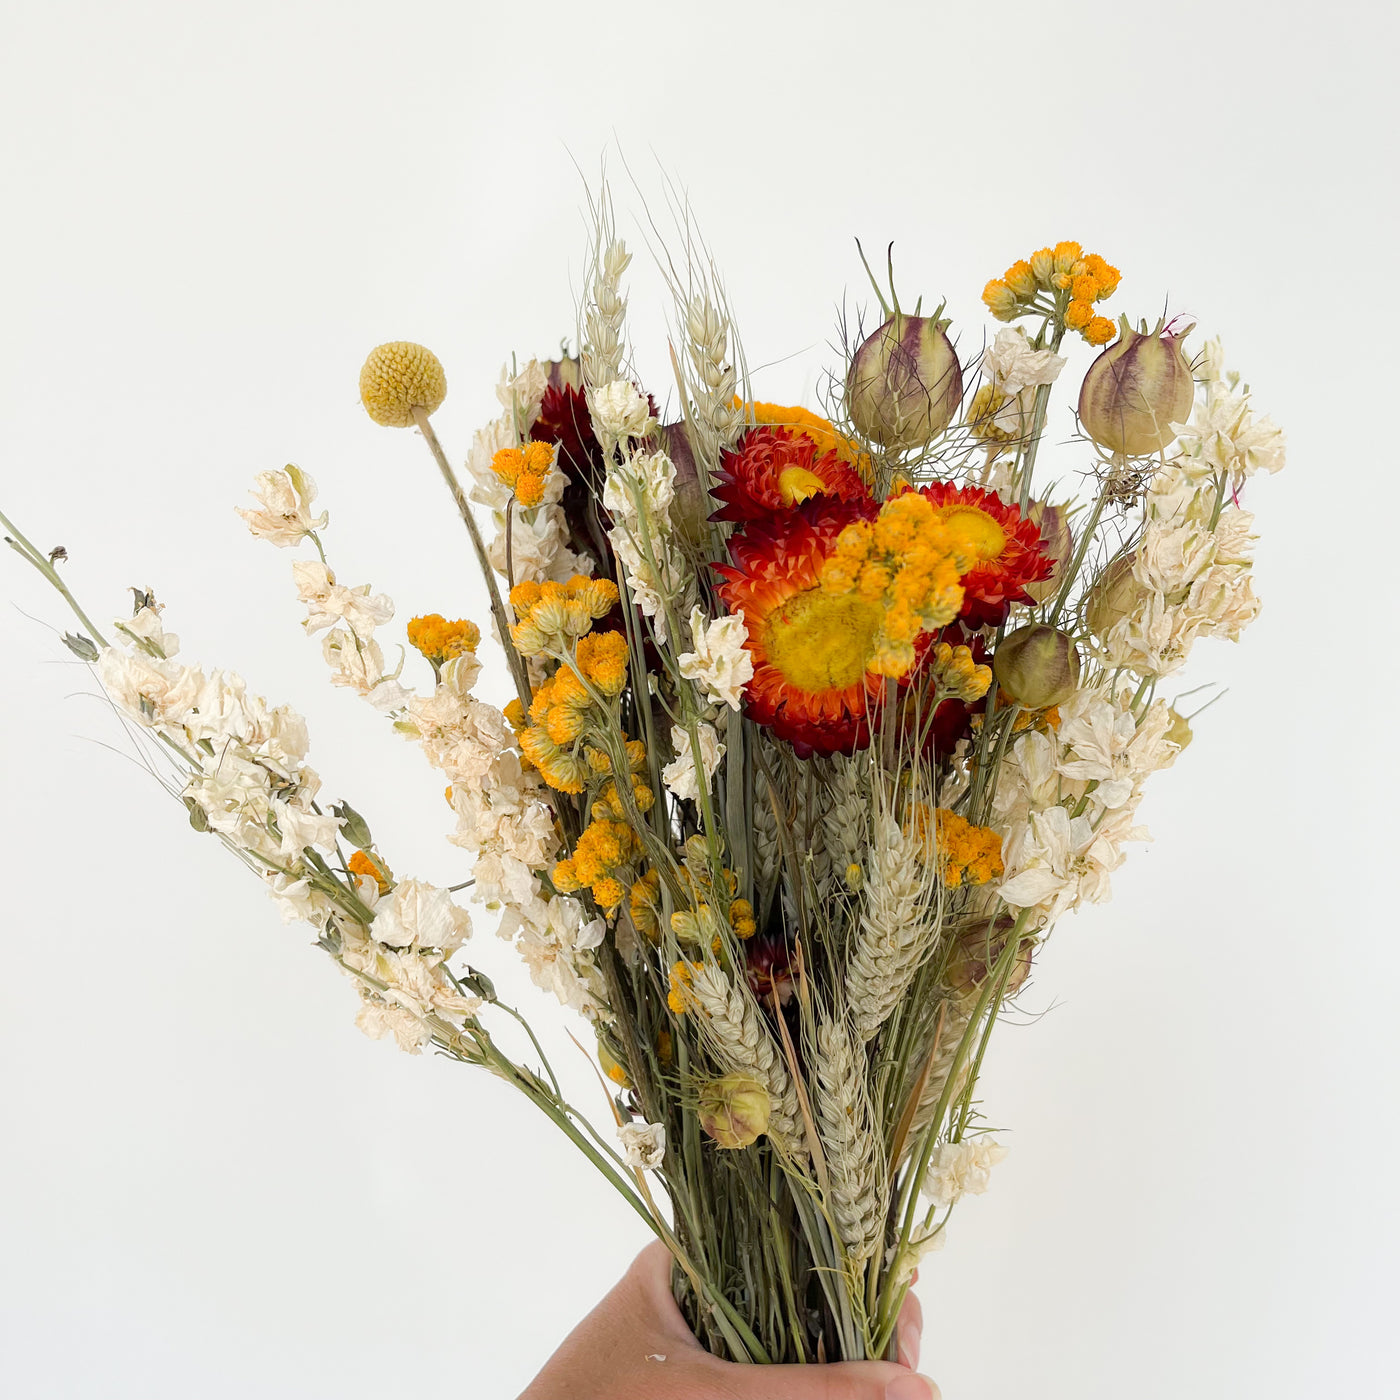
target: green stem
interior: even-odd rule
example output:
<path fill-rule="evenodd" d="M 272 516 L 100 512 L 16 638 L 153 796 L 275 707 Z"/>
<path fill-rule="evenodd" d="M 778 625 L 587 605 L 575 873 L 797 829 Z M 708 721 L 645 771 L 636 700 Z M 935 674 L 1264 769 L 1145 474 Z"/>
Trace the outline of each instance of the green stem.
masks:
<path fill-rule="evenodd" d="M 412 410 L 415 422 L 429 447 L 465 524 L 488 591 L 489 599 L 501 642 L 522 705 L 528 713 L 531 700 L 531 692 L 524 664 L 511 641 L 510 626 L 486 548 L 469 503 L 432 427 L 426 411 L 416 405 Z"/>
<path fill-rule="evenodd" d="M 15 550 L 41 573 L 65 600 L 95 643 L 105 650 L 110 645 L 103 635 L 93 624 L 59 576 L 50 559 L 39 551 L 33 545 L 4 514 L 0 512 L 0 521 L 11 536 L 7 541 Z"/>

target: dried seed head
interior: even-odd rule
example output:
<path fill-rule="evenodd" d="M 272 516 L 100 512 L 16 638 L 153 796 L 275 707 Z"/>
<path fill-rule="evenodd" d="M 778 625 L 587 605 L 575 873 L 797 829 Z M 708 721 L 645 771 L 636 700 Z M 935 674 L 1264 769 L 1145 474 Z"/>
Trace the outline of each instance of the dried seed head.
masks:
<path fill-rule="evenodd" d="M 436 356 L 423 346 L 410 342 L 391 342 L 376 347 L 367 358 L 360 373 L 359 386 L 361 399 L 371 418 L 382 426 L 406 427 L 414 424 L 413 409 L 418 407 L 428 414 L 433 413 L 445 399 L 447 389 L 444 370 Z"/>
<path fill-rule="evenodd" d="M 1085 595 L 1084 610 L 1085 623 L 1095 635 L 1102 638 L 1121 620 L 1135 613 L 1143 597 L 1143 590 L 1133 573 L 1133 559 L 1131 555 L 1121 555 L 1110 562 Z"/>
<path fill-rule="evenodd" d="M 1130 456 L 1151 456 L 1166 447 L 1177 436 L 1170 424 L 1188 419 L 1194 398 L 1194 382 L 1180 345 L 1186 331 L 1176 335 L 1159 324 L 1152 333 L 1131 330 L 1125 316 L 1120 324 L 1120 338 L 1096 359 L 1083 380 L 1078 407 L 1082 427 L 1095 442 L 1111 453 Z"/>
<path fill-rule="evenodd" d="M 731 1074 L 704 1084 L 700 1090 L 698 1113 L 702 1128 L 723 1149 L 737 1149 L 749 1146 L 768 1130 L 772 1104 L 768 1091 L 756 1080 L 741 1074 Z"/>
<path fill-rule="evenodd" d="M 1026 515 L 1040 530 L 1043 555 L 1052 560 L 1055 567 L 1047 579 L 1024 584 L 1025 590 L 1036 603 L 1042 603 L 1058 594 L 1063 582 L 1063 569 L 1072 556 L 1074 540 L 1068 521 L 1067 507 L 1051 505 L 1040 501 L 1030 501 Z"/>
<path fill-rule="evenodd" d="M 1079 653 L 1071 637 L 1061 630 L 1042 624 L 1029 624 L 1005 637 L 993 657 L 993 669 L 1000 687 L 1016 703 L 1028 709 L 1044 709 L 1066 701 L 1077 687 L 1080 669 Z"/>
<path fill-rule="evenodd" d="M 853 358 L 846 383 L 847 406 L 852 424 L 867 438 L 889 448 L 915 448 L 924 446 L 945 428 L 957 410 L 962 396 L 962 368 L 944 328 L 947 322 L 895 313 L 861 344 Z"/>

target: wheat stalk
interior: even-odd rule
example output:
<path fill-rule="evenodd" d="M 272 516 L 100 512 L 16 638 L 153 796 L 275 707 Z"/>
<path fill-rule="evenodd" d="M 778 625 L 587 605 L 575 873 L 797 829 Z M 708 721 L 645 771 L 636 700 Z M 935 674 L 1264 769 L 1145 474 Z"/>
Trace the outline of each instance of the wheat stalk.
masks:
<path fill-rule="evenodd" d="M 796 1160 L 804 1159 L 807 1154 L 795 1085 L 753 999 L 731 980 L 718 964 L 709 963 L 695 968 L 688 989 L 690 998 L 704 1015 L 703 1024 L 707 1038 L 730 1072 L 746 1074 L 768 1090 L 771 1102 L 768 1136 L 775 1147 Z"/>
<path fill-rule="evenodd" d="M 849 1257 L 857 1263 L 872 1257 L 882 1240 L 885 1208 L 880 1186 L 885 1178 L 878 1142 L 872 1126 L 873 1115 L 866 1080 L 865 1058 L 844 1018 L 822 1018 L 817 1027 L 815 1065 L 817 1122 L 831 1186 L 831 1210 L 834 1223 Z"/>
<path fill-rule="evenodd" d="M 887 812 L 876 820 L 860 920 L 852 945 L 845 981 L 846 999 L 856 1031 L 863 1042 L 872 1039 L 907 989 L 929 947 L 938 924 L 938 911 L 932 904 L 932 877 L 921 858 L 922 846 L 916 834 L 905 832 Z"/>
<path fill-rule="evenodd" d="M 906 1147 L 911 1148 L 920 1143 L 933 1122 L 933 1117 L 947 1084 L 959 1046 L 967 1029 L 969 1017 L 967 1010 L 960 1007 L 956 1001 L 948 1000 L 944 1005 L 939 1037 L 906 1142 Z M 965 1062 L 949 1101 L 953 1099 L 965 1084 L 970 1065 Z"/>

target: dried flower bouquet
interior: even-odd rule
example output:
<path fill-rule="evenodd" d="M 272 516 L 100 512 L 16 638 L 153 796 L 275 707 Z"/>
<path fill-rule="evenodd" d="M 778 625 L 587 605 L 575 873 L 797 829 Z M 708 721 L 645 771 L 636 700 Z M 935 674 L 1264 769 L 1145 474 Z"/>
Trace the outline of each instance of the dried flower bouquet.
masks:
<path fill-rule="evenodd" d="M 360 694 L 441 771 L 472 880 L 449 891 L 404 875 L 350 804 L 323 802 L 300 716 L 256 697 L 237 674 L 185 664 L 149 593 L 105 635 L 67 592 L 59 565 L 6 521 L 10 544 L 72 604 L 80 629 L 64 638 L 151 749 L 195 829 L 223 842 L 354 981 L 363 1031 L 491 1070 L 545 1112 L 675 1254 L 677 1296 L 705 1345 L 739 1361 L 886 1357 L 910 1277 L 963 1195 L 983 1191 L 1003 1149 L 981 1129 L 976 1086 L 991 1031 L 1061 913 L 1107 897 L 1149 775 L 1175 762 L 1192 731 L 1165 693 L 1198 637 L 1236 638 L 1258 610 L 1250 579 L 1251 519 L 1239 499 L 1250 476 L 1282 466 L 1282 439 L 1210 341 L 1188 358 L 1181 325 L 1112 323 L 1097 310 L 1118 288 L 1118 270 L 1072 241 L 1041 249 L 987 285 L 982 298 L 1003 329 L 965 364 L 941 316 L 902 311 L 893 287 L 877 287 L 882 319 L 832 376 L 827 416 L 753 400 L 724 293 L 707 261 L 674 272 L 673 421 L 666 421 L 627 361 L 623 281 L 630 259 L 602 200 L 578 322 L 579 355 L 503 375 L 500 418 L 481 429 L 459 474 L 429 421 L 447 393 L 442 365 L 421 345 L 383 344 L 365 362 L 360 396 L 374 422 L 421 432 L 449 488 L 486 581 L 496 639 L 516 697 L 502 712 L 474 696 L 483 639 L 477 623 L 423 615 L 406 624 L 423 692 L 380 649 L 394 605 L 330 568 L 312 478 L 294 467 L 259 474 L 248 528 L 275 546 L 302 549 L 292 575 L 334 683 Z M 539 982 L 592 1028 L 615 1122 L 604 1132 L 564 1094 L 532 1030 L 459 955 L 472 925 L 453 892 L 468 887 Z M 1099 351 L 1083 375 L 1074 428 L 1084 469 L 1077 492 L 1036 479 L 1051 399 L 1074 334 Z M 504 1051 L 496 1034 L 513 1017 L 535 1045 L 527 1065 Z"/>

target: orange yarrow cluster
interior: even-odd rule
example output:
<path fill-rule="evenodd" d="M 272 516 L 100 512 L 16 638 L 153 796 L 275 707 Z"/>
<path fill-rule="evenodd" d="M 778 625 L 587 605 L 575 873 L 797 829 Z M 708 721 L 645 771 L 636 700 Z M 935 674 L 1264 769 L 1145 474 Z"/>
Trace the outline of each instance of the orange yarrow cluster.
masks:
<path fill-rule="evenodd" d="M 1002 875 L 1001 836 L 991 828 L 975 825 L 950 809 L 939 807 L 935 815 L 935 835 L 939 876 L 946 887 L 957 888 L 966 885 L 982 885 Z"/>
<path fill-rule="evenodd" d="M 587 887 L 604 913 L 611 916 L 622 902 L 632 881 L 630 870 L 641 856 L 641 842 L 632 827 L 626 822 L 594 819 L 581 833 L 572 855 L 556 864 L 551 877 L 556 889 L 564 893 L 571 893 Z"/>
<path fill-rule="evenodd" d="M 502 449 L 495 453 L 492 462 L 492 470 L 501 481 L 512 490 L 518 503 L 527 510 L 542 504 L 547 475 L 554 462 L 554 448 L 549 444 L 531 441 L 522 447 Z"/>
<path fill-rule="evenodd" d="M 567 651 L 574 639 L 582 637 L 590 631 L 595 621 L 604 617 L 616 606 L 619 596 L 617 586 L 609 580 L 575 575 L 566 583 L 525 581 L 512 588 L 509 597 L 517 619 L 511 630 L 512 641 L 521 656 L 532 657 Z"/>
<path fill-rule="evenodd" d="M 853 595 L 881 609 L 881 622 L 865 669 L 887 677 L 903 676 L 915 662 L 914 642 L 921 632 L 938 629 L 956 617 L 965 596 L 959 580 L 973 561 L 926 496 L 908 490 L 884 503 L 875 521 L 855 520 L 843 529 L 821 571 L 821 588 L 831 596 Z"/>
<path fill-rule="evenodd" d="M 480 640 L 480 631 L 476 624 L 468 620 L 449 621 L 439 614 L 428 614 L 412 618 L 407 625 L 408 642 L 436 667 L 467 652 L 475 652 Z"/>
<path fill-rule="evenodd" d="M 1104 345 L 1115 335 L 1114 322 L 1094 312 L 1094 304 L 1110 296 L 1121 281 L 1121 273 L 1098 254 L 1085 254 L 1079 242 L 1067 241 L 1038 250 L 1028 259 L 1016 260 L 1001 277 L 987 282 L 982 299 L 996 319 L 1008 322 L 1036 308 L 1040 292 L 1051 292 L 1066 328 L 1079 332 L 1090 345 Z"/>

